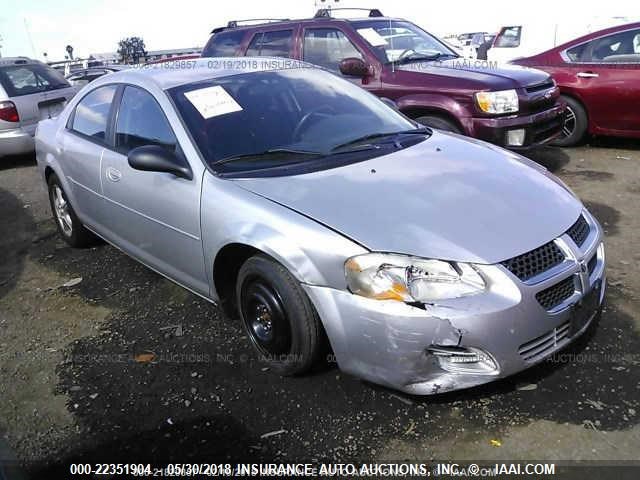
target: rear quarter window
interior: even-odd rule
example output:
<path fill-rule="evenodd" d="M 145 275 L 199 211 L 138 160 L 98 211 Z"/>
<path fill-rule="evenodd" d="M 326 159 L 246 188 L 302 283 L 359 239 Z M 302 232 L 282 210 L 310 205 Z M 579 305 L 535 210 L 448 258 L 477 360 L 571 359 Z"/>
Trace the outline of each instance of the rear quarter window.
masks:
<path fill-rule="evenodd" d="M 213 35 L 203 50 L 202 55 L 204 57 L 222 57 L 235 56 L 238 54 L 239 48 L 244 38 L 246 31 L 224 31 Z"/>

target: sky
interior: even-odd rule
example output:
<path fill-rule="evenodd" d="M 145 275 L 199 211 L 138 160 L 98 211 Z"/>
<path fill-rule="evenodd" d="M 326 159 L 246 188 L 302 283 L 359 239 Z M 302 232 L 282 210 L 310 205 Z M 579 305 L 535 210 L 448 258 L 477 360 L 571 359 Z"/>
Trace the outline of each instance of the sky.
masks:
<path fill-rule="evenodd" d="M 66 45 L 73 45 L 75 57 L 86 57 L 91 53 L 115 52 L 119 39 L 130 36 L 142 36 L 148 50 L 203 46 L 212 28 L 224 25 L 230 20 L 248 18 L 307 18 L 313 15 L 320 0 L 178 0 L 0 0 L 0 53 L 4 56 L 25 56 L 42 59 L 45 51 L 50 61 L 64 59 Z M 339 0 L 341 7 L 377 7 L 387 16 L 403 17 L 440 36 L 471 31 L 495 31 L 502 25 L 516 22 L 547 23 L 562 22 L 569 18 L 579 22 L 586 18 L 623 16 L 640 20 L 640 0 L 615 0 L 585 2 L 548 0 L 525 2 L 514 0 L 450 0 L 438 2 L 431 0 Z"/>

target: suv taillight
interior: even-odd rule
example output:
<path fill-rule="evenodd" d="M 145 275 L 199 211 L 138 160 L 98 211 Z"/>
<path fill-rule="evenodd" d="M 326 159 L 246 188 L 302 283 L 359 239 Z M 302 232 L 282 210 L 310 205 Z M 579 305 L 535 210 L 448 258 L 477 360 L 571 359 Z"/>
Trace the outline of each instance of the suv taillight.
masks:
<path fill-rule="evenodd" d="M 0 120 L 11 122 L 19 122 L 19 117 L 18 112 L 14 103 L 10 101 L 0 102 Z"/>

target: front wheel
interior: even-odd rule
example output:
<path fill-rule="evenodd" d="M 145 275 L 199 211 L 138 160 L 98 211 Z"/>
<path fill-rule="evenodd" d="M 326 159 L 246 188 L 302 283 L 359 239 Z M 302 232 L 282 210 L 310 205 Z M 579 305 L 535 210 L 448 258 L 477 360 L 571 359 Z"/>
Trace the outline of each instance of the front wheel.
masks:
<path fill-rule="evenodd" d="M 435 115 L 426 115 L 415 118 L 415 121 L 423 125 L 447 132 L 453 132 L 451 133 L 461 134 L 462 132 L 459 127 L 449 120 L 443 117 Z"/>
<path fill-rule="evenodd" d="M 240 269 L 236 285 L 239 313 L 247 333 L 261 360 L 281 375 L 294 375 L 302 373 L 310 369 L 324 350 L 324 333 L 318 316 L 310 301 L 294 277 L 283 266 L 263 255 L 257 255 L 248 259 Z"/>
<path fill-rule="evenodd" d="M 567 111 L 564 122 L 562 132 L 551 144 L 555 146 L 564 147 L 569 147 L 577 145 L 582 142 L 586 134 L 588 127 L 588 120 L 586 111 L 580 102 L 570 97 L 563 96 L 561 97 L 567 104 Z"/>
<path fill-rule="evenodd" d="M 59 179 L 55 174 L 51 174 L 48 180 L 48 189 L 51 208 L 59 233 L 68 244 L 73 247 L 84 247 L 92 245 L 97 242 L 97 237 L 83 226 L 78 218 L 68 199 Z"/>

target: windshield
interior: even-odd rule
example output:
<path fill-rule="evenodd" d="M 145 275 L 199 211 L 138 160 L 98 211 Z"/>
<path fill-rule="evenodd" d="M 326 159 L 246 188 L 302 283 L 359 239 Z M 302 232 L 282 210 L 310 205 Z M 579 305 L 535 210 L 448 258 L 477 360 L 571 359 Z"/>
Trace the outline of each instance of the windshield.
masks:
<path fill-rule="evenodd" d="M 439 40 L 410 22 L 389 20 L 368 20 L 366 21 L 356 21 L 352 23 L 357 32 L 371 45 L 379 60 L 384 63 L 388 63 L 410 59 L 420 60 L 437 59 L 443 57 L 458 57 L 456 53 Z"/>
<path fill-rule="evenodd" d="M 24 64 L 0 67 L 0 82 L 10 97 L 25 95 L 63 88 L 69 87 L 70 85 L 59 72 L 43 64 Z"/>
<path fill-rule="evenodd" d="M 330 169 L 331 157 L 340 154 L 335 150 L 358 139 L 379 138 L 385 134 L 416 130 L 415 124 L 371 94 L 349 82 L 317 68 L 298 68 L 286 70 L 246 73 L 179 86 L 168 90 L 205 160 L 218 172 L 278 167 L 279 164 L 322 159 Z M 351 149 L 367 149 L 362 145 L 357 145 Z"/>

